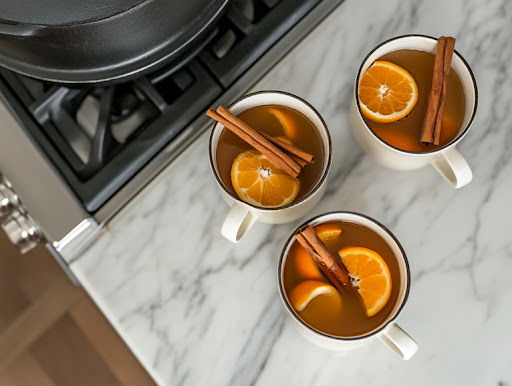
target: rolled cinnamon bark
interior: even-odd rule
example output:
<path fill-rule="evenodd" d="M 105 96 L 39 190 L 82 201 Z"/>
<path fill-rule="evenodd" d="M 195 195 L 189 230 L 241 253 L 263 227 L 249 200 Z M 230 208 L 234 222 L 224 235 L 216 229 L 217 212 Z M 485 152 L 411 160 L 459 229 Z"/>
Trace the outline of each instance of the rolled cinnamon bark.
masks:
<path fill-rule="evenodd" d="M 451 62 L 456 38 L 443 36 L 438 39 L 436 56 L 434 64 L 432 83 L 427 109 L 424 121 L 421 142 L 426 145 L 432 144 L 439 145 L 440 141 L 440 135 L 442 127 L 442 118 L 446 96 L 448 79 L 451 66 Z"/>
<path fill-rule="evenodd" d="M 314 156 L 311 154 L 304 151 L 293 145 L 283 141 L 278 138 L 273 137 L 265 133 L 261 133 L 264 137 L 277 146 L 281 148 L 281 149 L 302 160 L 308 164 L 314 164 Z"/>
<path fill-rule="evenodd" d="M 241 126 L 236 122 L 227 119 L 212 109 L 209 109 L 206 114 L 223 125 L 250 145 L 263 154 L 274 164 L 292 177 L 298 177 L 301 170 L 301 166 L 289 156 L 269 141 L 247 125 Z"/>
<path fill-rule="evenodd" d="M 334 257 L 323 243 L 318 237 L 314 228 L 310 226 L 307 226 L 294 236 L 296 239 L 312 257 L 315 262 L 322 272 L 332 284 L 336 287 L 338 291 L 342 291 L 350 285 L 350 279 L 347 271 L 343 264 Z"/>

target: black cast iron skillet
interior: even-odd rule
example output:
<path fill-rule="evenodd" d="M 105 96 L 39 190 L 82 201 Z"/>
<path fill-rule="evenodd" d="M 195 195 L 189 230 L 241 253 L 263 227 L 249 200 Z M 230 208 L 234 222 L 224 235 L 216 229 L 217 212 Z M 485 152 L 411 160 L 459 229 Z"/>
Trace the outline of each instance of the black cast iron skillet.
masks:
<path fill-rule="evenodd" d="M 192 45 L 205 36 L 226 7 L 228 0 L 17 0 L 0 0 L 0 65 L 22 74 L 44 80 L 62 83 L 81 83 L 102 84 L 139 76 L 177 58 Z"/>

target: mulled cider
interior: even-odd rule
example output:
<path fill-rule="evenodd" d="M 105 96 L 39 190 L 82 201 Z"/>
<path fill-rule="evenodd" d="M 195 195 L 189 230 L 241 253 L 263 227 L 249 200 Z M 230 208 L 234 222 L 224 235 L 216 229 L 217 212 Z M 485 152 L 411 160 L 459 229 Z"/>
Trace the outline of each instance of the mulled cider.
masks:
<path fill-rule="evenodd" d="M 444 146 L 455 139 L 461 128 L 465 111 L 465 98 L 461 80 L 454 70 L 449 71 L 451 62 L 448 62 L 448 70 L 445 74 L 447 78 L 443 87 L 440 82 L 434 86 L 432 82 L 436 80 L 435 69 L 436 54 L 417 50 L 403 49 L 386 54 L 373 63 L 361 77 L 359 85 L 359 101 L 362 114 L 367 125 L 378 137 L 388 144 L 399 149 L 412 152 L 422 152 L 434 150 Z M 422 139 L 431 93 L 438 89 L 443 100 L 438 107 L 429 107 L 438 109 L 440 129 L 438 140 L 431 143 L 425 143 Z"/>
<path fill-rule="evenodd" d="M 243 136 L 237 135 L 232 131 L 224 128 L 219 138 L 216 154 L 216 158 L 220 177 L 223 183 L 231 192 L 242 200 L 258 207 L 279 207 L 288 205 L 306 195 L 318 182 L 324 166 L 324 152 L 322 139 L 315 125 L 302 113 L 289 107 L 278 105 L 263 105 L 248 109 L 235 117 L 242 121 L 241 127 L 248 126 L 264 136 L 283 150 L 292 160 L 300 164 L 300 171 L 295 174 L 288 173 L 278 164 L 261 152 Z M 310 156 L 311 162 L 307 162 L 295 156 L 296 153 L 287 153 L 287 145 L 291 145 L 301 152 Z"/>
<path fill-rule="evenodd" d="M 307 240 L 308 236 L 304 230 L 299 235 L 305 234 L 307 238 L 294 240 L 284 261 L 282 280 L 287 300 L 300 319 L 313 328 L 323 333 L 339 337 L 351 337 L 363 335 L 382 325 L 393 310 L 399 296 L 400 286 L 400 272 L 397 259 L 391 248 L 383 238 L 372 230 L 362 225 L 346 221 L 335 221 L 324 223 L 309 229 L 310 233 L 316 234 L 317 244 L 323 244 L 322 248 L 316 248 L 314 240 L 309 245 Z M 336 275 L 332 276 L 327 268 L 332 269 L 332 264 L 323 260 L 324 268 L 314 255 L 329 255 L 348 273 L 348 282 L 343 285 L 335 285 Z M 324 246 L 328 251 L 321 251 Z"/>

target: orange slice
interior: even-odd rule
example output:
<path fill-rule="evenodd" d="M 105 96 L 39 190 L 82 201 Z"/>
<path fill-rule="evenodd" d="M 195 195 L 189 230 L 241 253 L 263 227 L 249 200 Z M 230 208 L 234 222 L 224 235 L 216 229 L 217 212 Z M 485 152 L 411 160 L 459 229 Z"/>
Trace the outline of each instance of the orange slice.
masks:
<path fill-rule="evenodd" d="M 385 123 L 391 123 L 403 118 L 409 114 L 416 104 L 418 97 L 418 89 L 415 81 L 411 74 L 401 67 L 393 63 L 386 61 L 375 61 L 362 76 L 359 83 L 358 97 L 360 102 L 361 110 L 365 117 L 374 121 Z"/>
<path fill-rule="evenodd" d="M 290 116 L 285 112 L 274 107 L 268 109 L 269 113 L 273 115 L 279 122 L 286 136 L 291 139 L 295 139 L 297 135 L 297 128 L 294 122 Z"/>
<path fill-rule="evenodd" d="M 325 241 L 332 240 L 336 238 L 341 234 L 342 230 L 340 226 L 336 224 L 332 223 L 325 223 L 315 226 L 314 228 L 318 236 L 321 240 L 325 242 Z"/>
<path fill-rule="evenodd" d="M 260 207 L 279 207 L 289 204 L 294 201 L 298 194 L 300 185 L 300 181 L 296 178 L 290 176 L 272 164 L 267 157 L 256 151 L 252 150 L 238 154 L 232 165 L 231 174 L 232 184 L 237 194 L 241 200 Z"/>
<path fill-rule="evenodd" d="M 303 311 L 306 307 L 312 300 L 318 296 L 323 295 L 334 295 L 339 296 L 339 295 L 334 287 L 324 282 L 316 280 L 305 280 L 299 284 L 291 290 L 288 297 L 291 305 L 297 311 Z"/>
<path fill-rule="evenodd" d="M 298 275 L 302 278 L 307 279 L 311 279 L 324 280 L 324 277 L 317 265 L 313 259 L 301 245 L 298 245 L 295 250 L 294 259 L 295 267 Z"/>
<path fill-rule="evenodd" d="M 338 252 L 349 274 L 363 301 L 368 316 L 370 317 L 378 313 L 386 304 L 390 297 L 392 285 L 391 276 L 388 266 L 382 257 L 376 252 L 370 249 L 362 247 L 347 247 Z"/>

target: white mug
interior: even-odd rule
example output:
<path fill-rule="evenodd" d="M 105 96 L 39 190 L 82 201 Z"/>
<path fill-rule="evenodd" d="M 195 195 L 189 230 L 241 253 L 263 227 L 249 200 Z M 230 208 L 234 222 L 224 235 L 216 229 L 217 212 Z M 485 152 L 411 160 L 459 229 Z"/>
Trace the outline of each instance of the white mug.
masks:
<path fill-rule="evenodd" d="M 452 71 L 456 72 L 461 81 L 465 97 L 465 112 L 459 133 L 453 140 L 444 146 L 435 150 L 420 152 L 413 152 L 400 149 L 388 144 L 378 137 L 366 123 L 359 108 L 358 89 L 360 76 L 364 73 L 375 60 L 391 52 L 405 49 L 418 50 L 436 54 L 437 38 L 420 35 L 407 35 L 390 39 L 373 49 L 367 56 L 362 63 L 355 81 L 355 97 L 352 110 L 351 119 L 352 130 L 355 138 L 362 148 L 380 164 L 391 169 L 406 170 L 417 169 L 430 164 L 455 188 L 459 188 L 469 183 L 472 179 L 472 171 L 466 160 L 455 147 L 467 133 L 476 112 L 477 104 L 477 88 L 474 76 L 469 66 L 462 56 L 455 50 L 452 61 Z"/>
<path fill-rule="evenodd" d="M 323 144 L 324 162 L 320 177 L 317 182 L 306 195 L 288 205 L 275 208 L 263 208 L 252 205 L 241 200 L 224 185 L 220 177 L 216 160 L 216 151 L 219 138 L 224 128 L 223 124 L 215 123 L 210 138 L 209 150 L 211 167 L 223 198 L 232 207 L 225 219 L 220 232 L 224 237 L 233 242 L 237 243 L 257 221 L 265 223 L 276 224 L 290 222 L 304 216 L 316 206 L 325 191 L 326 180 L 331 161 L 331 139 L 326 124 L 318 112 L 306 101 L 294 95 L 279 91 L 260 91 L 242 97 L 228 107 L 233 114 L 237 115 L 246 110 L 258 106 L 275 104 L 292 108 L 304 114 L 314 125 L 318 131 Z"/>
<path fill-rule="evenodd" d="M 351 212 L 340 211 L 325 214 L 312 218 L 296 229 L 286 243 L 279 259 L 278 274 L 278 284 L 281 298 L 291 318 L 301 334 L 308 340 L 319 347 L 342 353 L 354 350 L 370 343 L 375 340 L 380 340 L 401 358 L 408 361 L 418 350 L 418 344 L 400 327 L 394 322 L 402 310 L 408 297 L 410 285 L 410 275 L 408 262 L 404 251 L 398 241 L 388 229 L 373 219 L 363 215 Z M 341 221 L 355 223 L 370 229 L 379 235 L 390 247 L 398 263 L 400 279 L 400 286 L 397 299 L 393 309 L 385 320 L 373 330 L 357 336 L 349 337 L 339 337 L 322 332 L 310 326 L 301 319 L 290 304 L 285 293 L 283 277 L 284 265 L 290 249 L 295 241 L 294 234 L 305 225 L 309 224 L 313 226 L 330 221 Z"/>

